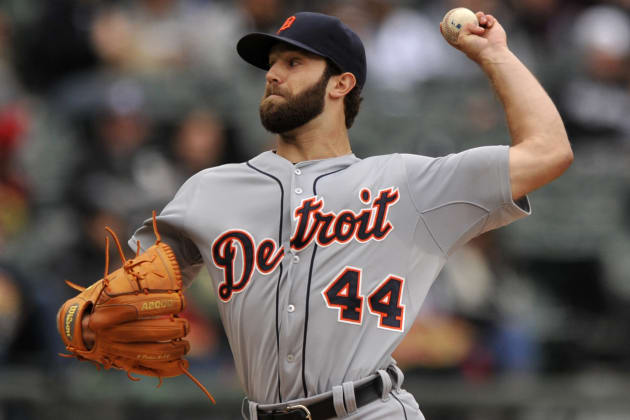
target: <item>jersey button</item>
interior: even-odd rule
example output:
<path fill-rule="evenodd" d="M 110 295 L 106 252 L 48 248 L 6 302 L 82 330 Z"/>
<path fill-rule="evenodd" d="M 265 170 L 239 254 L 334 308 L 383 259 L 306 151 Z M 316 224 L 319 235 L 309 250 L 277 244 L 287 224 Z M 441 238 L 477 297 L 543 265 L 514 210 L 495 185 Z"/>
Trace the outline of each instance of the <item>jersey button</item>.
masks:
<path fill-rule="evenodd" d="M 293 362 L 295 359 L 295 357 L 291 354 L 290 353 L 287 357 L 287 361 L 289 362 Z"/>
<path fill-rule="evenodd" d="M 288 312 L 292 313 L 293 312 L 295 311 L 295 306 L 293 304 L 289 304 L 287 308 Z"/>
<path fill-rule="evenodd" d="M 293 257 L 293 261 L 294 263 L 298 263 L 300 259 L 298 255 L 294 255 Z"/>
<path fill-rule="evenodd" d="M 302 189 L 298 187 L 299 188 L 297 188 L 294 190 L 297 195 L 298 193 L 298 195 L 302 193 L 303 191 Z"/>
<path fill-rule="evenodd" d="M 302 173 L 302 171 L 298 168 L 299 169 L 295 169 L 294 173 L 297 175 L 301 175 Z"/>

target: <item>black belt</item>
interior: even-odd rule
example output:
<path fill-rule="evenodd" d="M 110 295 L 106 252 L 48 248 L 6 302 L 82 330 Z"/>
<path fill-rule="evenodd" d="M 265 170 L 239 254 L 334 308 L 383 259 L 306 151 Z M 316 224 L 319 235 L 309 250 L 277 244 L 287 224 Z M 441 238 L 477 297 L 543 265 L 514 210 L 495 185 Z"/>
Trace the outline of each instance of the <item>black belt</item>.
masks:
<path fill-rule="evenodd" d="M 333 402 L 333 397 L 331 396 L 323 400 L 307 405 L 288 405 L 285 410 L 264 411 L 258 408 L 257 413 L 259 420 L 322 420 L 337 417 Z M 382 382 L 380 376 L 362 385 L 355 387 L 354 391 L 357 409 L 381 397 L 383 388 Z M 388 372 L 393 384 L 397 382 L 392 374 Z"/>

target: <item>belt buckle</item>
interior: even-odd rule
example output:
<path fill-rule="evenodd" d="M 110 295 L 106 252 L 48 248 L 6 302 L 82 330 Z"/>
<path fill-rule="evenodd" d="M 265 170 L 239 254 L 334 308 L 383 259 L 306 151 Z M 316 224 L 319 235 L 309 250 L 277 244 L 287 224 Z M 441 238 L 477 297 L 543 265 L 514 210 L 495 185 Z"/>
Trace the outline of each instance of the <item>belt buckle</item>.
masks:
<path fill-rule="evenodd" d="M 287 411 L 292 410 L 303 410 L 306 415 L 306 419 L 308 420 L 312 420 L 311 414 L 307 407 L 303 405 L 297 404 L 295 405 L 287 406 L 286 409 Z"/>

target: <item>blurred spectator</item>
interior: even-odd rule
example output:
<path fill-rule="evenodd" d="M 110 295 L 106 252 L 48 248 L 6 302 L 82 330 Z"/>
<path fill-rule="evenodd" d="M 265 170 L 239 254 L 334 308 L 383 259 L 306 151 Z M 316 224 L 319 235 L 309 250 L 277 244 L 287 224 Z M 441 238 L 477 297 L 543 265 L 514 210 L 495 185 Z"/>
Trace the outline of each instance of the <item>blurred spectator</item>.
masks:
<path fill-rule="evenodd" d="M 185 118 L 180 127 L 175 140 L 174 147 L 179 166 L 181 166 L 183 174 L 186 178 L 203 169 L 214 166 L 220 163 L 227 147 L 225 135 L 225 129 L 222 125 L 222 123 L 217 117 L 207 110 L 196 110 Z"/>
<path fill-rule="evenodd" d="M 0 9 L 0 104 L 5 105 L 10 102 L 15 100 L 20 89 L 18 81 L 19 75 L 15 70 L 11 44 L 12 39 L 11 36 L 12 32 L 11 30 L 10 17 Z"/>
<path fill-rule="evenodd" d="M 511 7 L 501 11 L 501 16 L 506 12 L 510 12 L 507 19 L 503 18 L 503 26 L 509 34 L 509 45 L 539 79 L 553 99 L 558 95 L 559 84 L 567 75 L 567 69 L 575 65 L 575 59 L 572 48 L 566 48 L 573 43 L 572 29 L 576 16 L 581 11 L 581 5 L 577 2 L 562 0 L 528 0 L 518 1 L 514 0 L 508 3 Z"/>
<path fill-rule="evenodd" d="M 374 79 L 374 83 L 383 85 L 383 87 L 403 91 L 411 88 L 414 84 L 436 76 L 443 68 L 445 54 L 448 50 L 436 24 L 417 11 L 409 8 L 395 7 L 395 2 L 388 0 L 371 0 L 369 9 L 374 27 L 374 36 L 366 40 L 367 48 L 367 61 L 371 64 L 369 70 Z"/>
<path fill-rule="evenodd" d="M 628 89 L 630 70 L 629 64 L 630 52 L 630 17 L 621 9 L 611 6 L 594 6 L 585 10 L 574 23 L 573 34 L 581 60 L 578 75 L 568 80 L 561 104 L 565 110 L 570 132 L 577 135 L 573 137 L 577 140 L 585 136 L 626 141 L 630 138 L 630 120 L 627 113 L 630 108 L 630 93 Z"/>
<path fill-rule="evenodd" d="M 571 20 L 574 16 L 577 5 L 573 2 L 569 2 L 561 0 L 512 0 L 511 5 L 514 9 L 513 19 L 512 23 L 517 30 L 526 34 L 530 42 L 534 44 L 541 49 L 545 50 L 552 49 L 557 51 L 560 48 L 566 48 L 566 43 L 571 41 L 571 33 L 569 27 Z"/>
<path fill-rule="evenodd" d="M 278 24 L 283 15 L 291 12 L 286 10 L 286 0 L 236 0 L 235 4 L 244 21 L 247 28 L 255 31 L 268 32 L 275 32 L 278 28 Z"/>
<path fill-rule="evenodd" d="M 51 0 L 43 2 L 35 0 L 14 0 L 6 2 L 11 5 L 4 10 L 13 12 L 14 20 L 11 25 L 13 62 L 23 84 L 30 90 L 45 93 L 58 82 L 79 73 L 95 68 L 97 61 L 89 41 L 88 30 L 97 1 Z"/>
<path fill-rule="evenodd" d="M 136 79 L 142 85 L 147 97 L 146 105 L 151 116 L 166 119 L 175 124 L 185 109 L 202 104 L 230 117 L 239 126 L 239 132 L 245 140 L 240 146 L 247 156 L 256 154 L 268 146 L 268 136 L 258 123 L 257 106 L 263 91 L 260 74 L 240 60 L 235 52 L 235 44 L 240 36 L 251 30 L 274 31 L 285 12 L 283 0 L 222 2 L 187 0 L 140 0 L 101 8 L 92 27 L 92 41 L 104 64 L 100 75 L 75 81 L 72 95 L 68 95 L 68 89 L 59 93 L 64 103 L 80 112 L 76 104 L 85 101 L 85 93 L 92 94 L 103 90 L 103 85 L 111 82 L 111 75 L 116 74 Z"/>
<path fill-rule="evenodd" d="M 19 328 L 22 321 L 22 294 L 18 289 L 14 279 L 2 270 L 0 273 L 0 363 L 6 363 L 9 356 L 9 351 L 17 334 Z"/>
<path fill-rule="evenodd" d="M 203 2 L 191 0 L 138 0 L 130 3 L 104 8 L 99 12 L 92 26 L 92 41 L 99 56 L 107 65 L 120 69 L 143 72 L 169 72 L 181 70 L 203 72 L 214 77 L 227 77 L 234 61 L 233 44 L 238 35 L 240 24 L 237 13 L 234 9 L 217 2 Z"/>
<path fill-rule="evenodd" d="M 46 359 L 50 359 L 48 341 L 44 332 L 43 315 L 26 280 L 8 265 L 0 262 L 0 366 L 7 364 L 40 365 Z"/>
<path fill-rule="evenodd" d="M 159 71 L 196 70 L 210 73 L 212 77 L 229 78 L 237 57 L 234 53 L 235 42 L 241 34 L 249 30 L 273 31 L 284 13 L 282 0 L 241 0 L 234 2 L 222 2 L 187 0 L 138 0 L 102 8 L 93 21 L 91 32 L 93 45 L 99 56 L 107 65 L 117 68 L 144 72 Z"/>
<path fill-rule="evenodd" d="M 144 111 L 145 101 L 144 90 L 132 81 L 121 81 L 110 86 L 107 97 L 107 107 L 103 113 L 98 113 L 92 116 L 91 124 L 85 132 L 86 140 L 84 145 L 86 154 L 75 176 L 77 180 L 72 186 L 73 195 L 93 204 L 96 208 L 119 214 L 124 218 L 128 217 L 138 222 L 149 216 L 152 209 L 161 208 L 173 194 L 179 186 L 174 180 L 172 165 L 159 145 L 160 141 L 158 121 L 152 120 Z"/>
<path fill-rule="evenodd" d="M 184 117 L 175 136 L 173 147 L 177 167 L 181 176 L 181 183 L 195 173 L 203 169 L 227 163 L 235 163 L 243 161 L 244 157 L 238 146 L 238 140 L 233 132 L 228 132 L 229 129 L 216 113 L 208 109 L 194 109 Z"/>
<path fill-rule="evenodd" d="M 383 89 L 389 89 L 404 92 L 417 83 L 438 75 L 443 68 L 447 48 L 436 24 L 416 10 L 402 6 L 402 2 L 393 0 L 370 0 L 362 1 L 334 2 L 329 12 L 337 16 L 360 35 L 365 45 L 368 68 L 368 76 L 370 85 Z"/>
<path fill-rule="evenodd" d="M 116 270 L 122 265 L 118 250 L 113 240 L 105 230 L 108 226 L 118 237 L 121 242 L 122 248 L 126 258 L 130 258 L 135 255 L 125 242 L 129 231 L 128 222 L 124 215 L 111 209 L 100 209 L 88 201 L 84 201 L 79 204 L 80 212 L 77 218 L 77 229 L 78 237 L 74 246 L 53 262 L 49 268 L 50 272 L 54 274 L 56 289 L 61 290 L 66 299 L 76 295 L 76 291 L 66 286 L 63 281 L 68 280 L 85 288 L 103 277 L 106 260 L 105 255 L 106 237 L 109 237 L 109 272 Z"/>
<path fill-rule="evenodd" d="M 420 315 L 403 341 L 394 354 L 394 358 L 402 365 L 428 372 L 455 372 L 472 379 L 481 379 L 500 372 L 531 372 L 538 369 L 540 342 L 535 330 L 537 320 L 530 310 L 533 300 L 533 291 L 524 278 L 518 276 L 510 266 L 509 257 L 503 254 L 495 234 L 487 233 L 475 239 L 453 254 L 428 295 Z"/>
<path fill-rule="evenodd" d="M 17 148 L 23 139 L 22 135 L 26 129 L 26 116 L 24 110 L 17 104 L 0 109 L 0 234 L 0 251 L 2 251 L 4 241 L 14 238 L 26 227 L 29 216 L 29 196 L 26 183 L 23 174 L 17 166 L 15 156 Z"/>
<path fill-rule="evenodd" d="M 191 350 L 188 356 L 193 364 L 204 365 L 216 372 L 217 376 L 224 375 L 233 375 L 234 363 L 227 339 L 222 326 L 217 305 L 217 299 L 211 286 L 211 282 L 207 270 L 202 269 L 197 277 L 185 291 L 186 301 L 186 307 L 181 316 L 188 320 L 191 326 L 189 335 L 187 337 L 191 344 Z"/>
<path fill-rule="evenodd" d="M 25 138 L 29 123 L 29 117 L 25 104 L 20 101 L 19 90 L 14 72 L 11 66 L 10 58 L 8 17 L 0 11 L 0 253 L 3 249 L 3 242 L 13 239 L 26 227 L 29 216 L 29 200 L 28 183 L 23 169 L 18 162 L 17 156 Z"/>

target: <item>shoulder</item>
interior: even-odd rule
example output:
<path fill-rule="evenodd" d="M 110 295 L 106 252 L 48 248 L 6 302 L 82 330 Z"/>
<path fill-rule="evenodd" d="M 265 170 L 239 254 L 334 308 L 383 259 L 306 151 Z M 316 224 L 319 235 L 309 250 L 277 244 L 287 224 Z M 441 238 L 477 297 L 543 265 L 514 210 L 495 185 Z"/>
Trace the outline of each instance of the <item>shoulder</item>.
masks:
<path fill-rule="evenodd" d="M 430 170 L 443 168 L 448 169 L 471 167 L 486 167 L 493 164 L 507 160 L 509 147 L 504 145 L 497 145 L 495 146 L 485 146 L 469 149 L 455 153 L 437 157 L 433 157 L 411 154 L 399 154 L 400 158 L 407 169 L 412 168 L 415 170 Z"/>
<path fill-rule="evenodd" d="M 227 180 L 237 178 L 237 175 L 246 172 L 247 168 L 245 163 L 239 163 L 235 164 L 226 164 L 201 170 L 188 178 L 179 188 L 178 195 L 187 194 L 193 194 L 200 189 L 207 189 L 219 185 L 225 185 Z"/>
<path fill-rule="evenodd" d="M 355 163 L 355 165 L 372 166 L 383 166 L 400 164 L 400 159 L 405 155 L 398 153 L 391 153 L 393 154 L 378 155 L 367 157 L 360 160 Z"/>
<path fill-rule="evenodd" d="M 420 155 L 401 153 L 393 153 L 391 154 L 370 156 L 354 163 L 352 167 L 360 171 L 369 171 L 376 174 L 379 170 L 385 171 L 389 174 L 403 174 L 412 168 L 416 172 L 419 170 L 429 168 L 440 159 L 444 159 L 448 157 L 436 158 Z"/>
<path fill-rule="evenodd" d="M 186 182 L 186 183 L 190 182 L 195 183 L 204 182 L 208 182 L 218 178 L 248 171 L 245 161 L 241 163 L 231 163 L 204 169 L 191 176 Z"/>
<path fill-rule="evenodd" d="M 436 158 L 413 154 L 403 153 L 392 153 L 392 154 L 372 156 L 363 160 L 362 163 L 370 167 L 384 167 L 403 170 L 407 170 L 408 166 L 416 167 L 421 166 L 428 167 L 437 160 L 442 158 Z"/>

